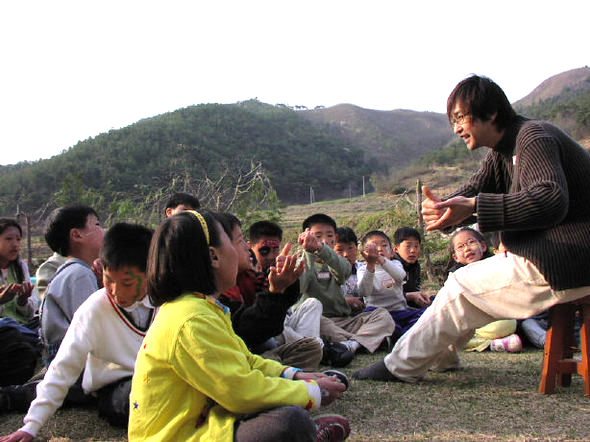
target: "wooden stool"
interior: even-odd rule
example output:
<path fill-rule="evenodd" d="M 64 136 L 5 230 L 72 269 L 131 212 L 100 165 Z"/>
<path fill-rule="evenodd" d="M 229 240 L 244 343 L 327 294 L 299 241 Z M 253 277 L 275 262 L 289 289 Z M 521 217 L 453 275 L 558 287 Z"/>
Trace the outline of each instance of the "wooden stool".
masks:
<path fill-rule="evenodd" d="M 550 327 L 547 332 L 545 345 L 543 366 L 539 392 L 543 394 L 550 394 L 554 392 L 556 381 L 558 385 L 566 387 L 570 386 L 572 373 L 580 374 L 584 380 L 584 391 L 586 396 L 590 396 L 589 357 L 590 345 L 590 295 L 578 300 L 553 306 L 550 310 Z M 573 354 L 576 349 L 574 342 L 574 324 L 576 311 L 580 311 L 582 319 L 582 324 L 580 336 L 581 340 L 581 360 L 574 359 Z"/>

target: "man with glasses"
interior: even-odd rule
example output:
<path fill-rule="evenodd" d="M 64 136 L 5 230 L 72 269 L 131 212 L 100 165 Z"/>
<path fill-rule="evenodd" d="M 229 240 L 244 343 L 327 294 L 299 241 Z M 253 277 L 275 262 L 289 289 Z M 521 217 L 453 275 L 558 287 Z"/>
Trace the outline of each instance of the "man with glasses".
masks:
<path fill-rule="evenodd" d="M 455 349 L 461 349 L 476 329 L 498 319 L 513 318 L 528 318 L 556 304 L 571 301 L 587 295 L 590 290 L 590 196 L 587 191 L 587 181 L 590 174 L 590 154 L 561 130 L 547 122 L 530 120 L 516 114 L 501 88 L 487 77 L 471 76 L 458 84 L 448 98 L 447 115 L 455 133 L 462 138 L 470 150 L 488 146 L 489 151 L 481 167 L 464 186 L 445 198 L 440 198 L 425 186 L 422 211 L 428 230 L 452 230 L 457 226 L 477 222 L 481 231 L 500 231 L 506 252 L 461 268 L 450 276 L 430 307 L 410 331 L 403 336 L 385 359 L 354 373 L 356 379 L 416 382 L 422 378 L 428 369 L 443 370 L 457 368 L 460 362 Z"/>

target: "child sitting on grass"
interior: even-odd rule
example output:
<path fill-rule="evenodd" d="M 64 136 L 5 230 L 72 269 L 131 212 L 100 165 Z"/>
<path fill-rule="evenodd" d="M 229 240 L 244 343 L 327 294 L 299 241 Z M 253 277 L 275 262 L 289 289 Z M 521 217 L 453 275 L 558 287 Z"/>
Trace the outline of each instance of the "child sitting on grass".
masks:
<path fill-rule="evenodd" d="M 394 254 L 393 259 L 400 261 L 406 273 L 406 280 L 403 286 L 403 291 L 410 306 L 419 308 L 428 306 L 431 302 L 430 297 L 425 293 L 421 291 L 421 266 L 418 260 L 421 250 L 421 234 L 415 229 L 409 226 L 405 226 L 397 229 L 394 233 Z"/>
<path fill-rule="evenodd" d="M 349 433 L 348 421 L 338 416 L 319 420 L 319 429 L 307 412 L 336 399 L 346 387 L 334 378 L 319 374 L 305 373 L 253 354 L 233 331 L 228 308 L 218 301 L 218 297 L 236 284 L 238 261 L 236 250 L 213 213 L 186 211 L 166 219 L 156 232 L 151 245 L 148 269 L 148 293 L 153 303 L 162 306 L 139 351 L 130 399 L 129 440 L 202 440 L 229 441 L 252 440 L 312 440 L 328 432 L 331 436 L 328 440 L 343 440 Z M 297 256 L 288 256 L 282 267 L 270 271 L 269 279 L 275 274 L 295 272 Z"/>
<path fill-rule="evenodd" d="M 68 397 L 68 392 L 82 374 L 82 387 L 85 394 L 98 397 L 99 414 L 107 419 L 112 425 L 127 426 L 129 411 L 129 395 L 136 356 L 146 331 L 154 318 L 155 312 L 146 295 L 145 269 L 152 231 L 142 226 L 123 223 L 118 223 L 105 234 L 101 257 L 104 287 L 91 295 L 77 310 L 58 351 L 42 381 L 15 388 L 11 387 L 0 390 L 0 402 L 20 411 L 35 397 L 34 388 L 36 384 L 36 400 L 31 403 L 22 429 L 1 441 L 30 441 Z"/>
<path fill-rule="evenodd" d="M 68 258 L 66 262 L 59 268 L 47 288 L 41 308 L 40 334 L 44 345 L 44 362 L 47 367 L 55 355 L 78 307 L 93 293 L 98 290 L 98 284 L 96 276 L 91 267 L 99 255 L 104 233 L 96 213 L 92 208 L 81 205 L 71 205 L 55 209 L 49 217 L 45 234 L 46 241 L 52 250 Z"/>
<path fill-rule="evenodd" d="M 366 234 L 362 240 L 362 255 L 367 263 L 358 270 L 358 278 L 359 292 L 367 301 L 366 311 L 372 311 L 379 307 L 386 309 L 395 322 L 395 329 L 392 336 L 394 341 L 398 339 L 417 321 L 425 309 L 413 309 L 409 308 L 403 289 L 403 284 L 406 278 L 406 273 L 401 262 L 393 259 L 393 253 L 389 237 L 383 231 L 375 230 Z"/>
<path fill-rule="evenodd" d="M 483 351 L 487 349 L 494 351 L 519 352 L 522 348 L 522 343 L 520 337 L 515 333 L 517 325 L 517 321 L 513 319 L 507 319 L 492 322 L 481 328 L 475 330 L 474 335 L 467 343 L 464 348 L 465 351 Z M 449 274 L 464 266 L 492 256 L 490 252 L 485 239 L 481 233 L 471 228 L 466 227 L 458 230 L 451 236 L 449 247 L 452 261 L 449 270 Z"/>

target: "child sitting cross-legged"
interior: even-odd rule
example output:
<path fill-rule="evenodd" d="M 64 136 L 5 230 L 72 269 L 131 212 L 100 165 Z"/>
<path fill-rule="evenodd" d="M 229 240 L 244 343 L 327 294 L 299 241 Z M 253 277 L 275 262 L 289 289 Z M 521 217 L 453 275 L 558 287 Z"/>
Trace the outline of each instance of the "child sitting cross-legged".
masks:
<path fill-rule="evenodd" d="M 226 441 L 259 440 L 303 441 L 344 439 L 350 431 L 347 420 L 339 416 L 311 418 L 308 411 L 330 403 L 345 390 L 345 386 L 334 378 L 314 373 L 306 373 L 251 353 L 243 342 L 233 331 L 228 308 L 219 302 L 218 297 L 235 285 L 238 268 L 238 255 L 229 237 L 211 212 L 184 211 L 165 220 L 155 233 L 151 246 L 148 269 L 148 293 L 154 304 L 162 306 L 139 351 L 130 398 L 129 440 L 205 440 Z M 288 256 L 276 272 L 295 272 L 296 256 Z"/>
<path fill-rule="evenodd" d="M 152 231 L 142 226 L 123 223 L 115 224 L 106 234 L 101 253 L 104 287 L 91 295 L 77 310 L 60 346 L 43 379 L 37 384 L 35 400 L 31 403 L 24 420 L 25 426 L 2 441 L 30 441 L 68 397 L 68 391 L 77 381 L 81 374 L 83 392 L 97 398 L 99 413 L 113 425 L 127 426 L 129 411 L 129 395 L 136 356 L 146 331 L 156 314 L 146 295 L 145 269 Z M 20 387 L 5 388 L 0 391 L 0 400 L 19 401 L 18 407 L 24 406 L 23 395 L 31 384 Z"/>
<path fill-rule="evenodd" d="M 362 240 L 362 254 L 367 264 L 358 270 L 358 283 L 360 295 L 367 298 L 366 312 L 381 307 L 389 311 L 395 323 L 395 330 L 392 338 L 397 341 L 419 318 L 426 309 L 409 309 L 403 290 L 403 285 L 406 278 L 406 273 L 401 262 L 393 259 L 393 253 L 389 237 L 384 232 L 376 230 L 366 234 Z"/>

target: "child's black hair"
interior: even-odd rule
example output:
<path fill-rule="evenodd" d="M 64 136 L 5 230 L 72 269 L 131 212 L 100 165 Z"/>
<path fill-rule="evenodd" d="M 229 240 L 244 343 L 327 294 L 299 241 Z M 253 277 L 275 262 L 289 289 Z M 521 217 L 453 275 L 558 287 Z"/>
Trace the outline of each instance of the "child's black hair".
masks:
<path fill-rule="evenodd" d="M 388 235 L 382 231 L 378 230 L 374 230 L 369 232 L 362 238 L 362 246 L 364 247 L 370 237 L 377 236 L 381 237 L 387 240 L 389 244 L 390 248 L 391 246 L 391 241 Z"/>
<path fill-rule="evenodd" d="M 338 227 L 335 232 L 337 237 L 336 243 L 347 243 L 345 244 L 351 243 L 358 244 L 358 239 L 353 229 L 349 227 Z"/>
<path fill-rule="evenodd" d="M 22 267 L 19 262 L 19 258 L 18 255 L 16 259 L 9 262 L 8 268 L 12 268 L 19 283 L 23 283 L 25 276 Z M 22 229 L 20 225 L 16 220 L 9 218 L 0 218 L 0 234 L 2 234 L 6 229 L 10 227 L 14 227 L 18 229 L 22 239 Z"/>
<path fill-rule="evenodd" d="M 326 214 L 319 213 L 310 216 L 303 221 L 302 226 L 302 231 L 304 231 L 308 228 L 310 228 L 314 225 L 318 224 L 322 224 L 329 225 L 333 227 L 334 231 L 336 231 L 337 227 L 335 220 Z"/>
<path fill-rule="evenodd" d="M 175 299 L 185 292 L 197 292 L 207 295 L 211 295 L 217 292 L 214 272 L 212 266 L 209 247 L 218 247 L 221 242 L 222 227 L 215 217 L 214 213 L 204 210 L 199 212 L 205 221 L 210 239 L 208 243 L 202 224 L 192 212 L 181 212 L 165 220 L 156 231 L 152 239 L 149 252 L 147 271 L 147 289 L 150 300 L 156 306 Z"/>
<path fill-rule="evenodd" d="M 166 204 L 165 209 L 174 209 L 180 205 L 186 206 L 192 209 L 196 209 L 200 208 L 200 203 L 198 199 L 194 196 L 187 193 L 179 192 L 172 195 L 168 200 Z"/>
<path fill-rule="evenodd" d="M 215 217 L 221 225 L 228 236 L 233 241 L 233 231 L 236 226 L 242 227 L 241 221 L 234 215 L 230 213 L 215 213 Z"/>
<path fill-rule="evenodd" d="M 84 205 L 75 204 L 61 207 L 54 210 L 50 215 L 46 222 L 45 239 L 52 251 L 56 252 L 65 257 L 70 254 L 70 231 L 74 228 L 85 228 L 89 214 L 98 217 L 94 209 Z"/>
<path fill-rule="evenodd" d="M 277 238 L 282 242 L 282 235 L 283 233 L 281 227 L 277 224 L 273 222 L 266 220 L 262 220 L 254 223 L 249 227 L 248 236 L 250 243 L 257 243 L 262 237 Z"/>
<path fill-rule="evenodd" d="M 141 225 L 125 223 L 121 222 L 116 224 L 105 233 L 101 250 L 100 257 L 103 267 L 113 270 L 117 270 L 123 267 L 136 267 L 141 271 L 145 273 L 147 265 L 148 254 L 153 231 Z"/>
<path fill-rule="evenodd" d="M 399 228 L 394 232 L 394 243 L 397 247 L 404 241 L 413 238 L 417 239 L 421 245 L 421 236 L 419 232 L 414 228 L 407 226 Z"/>

